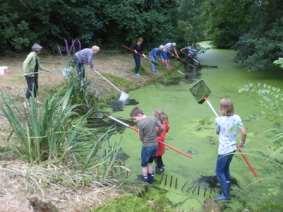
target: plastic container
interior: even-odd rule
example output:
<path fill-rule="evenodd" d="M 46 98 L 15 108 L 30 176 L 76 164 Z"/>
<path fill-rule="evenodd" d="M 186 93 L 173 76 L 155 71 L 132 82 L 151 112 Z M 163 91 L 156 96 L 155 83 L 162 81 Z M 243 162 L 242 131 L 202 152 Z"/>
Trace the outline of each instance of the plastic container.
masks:
<path fill-rule="evenodd" d="M 0 75 L 5 75 L 8 70 L 8 67 L 6 66 L 0 66 Z"/>

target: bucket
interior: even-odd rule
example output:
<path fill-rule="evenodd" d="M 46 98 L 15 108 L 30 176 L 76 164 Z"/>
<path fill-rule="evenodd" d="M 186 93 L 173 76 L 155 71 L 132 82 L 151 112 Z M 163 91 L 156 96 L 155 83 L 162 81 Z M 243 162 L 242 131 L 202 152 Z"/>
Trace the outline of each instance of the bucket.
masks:
<path fill-rule="evenodd" d="M 0 66 L 0 75 L 5 75 L 6 71 L 7 73 L 8 67 L 7 66 Z"/>

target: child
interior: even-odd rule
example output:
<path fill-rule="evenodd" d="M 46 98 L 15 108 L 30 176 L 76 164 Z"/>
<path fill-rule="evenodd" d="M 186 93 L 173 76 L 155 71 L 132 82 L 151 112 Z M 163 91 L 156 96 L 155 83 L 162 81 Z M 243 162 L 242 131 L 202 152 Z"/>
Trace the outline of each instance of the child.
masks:
<path fill-rule="evenodd" d="M 133 120 L 137 123 L 138 131 L 139 129 L 139 136 L 142 143 L 141 156 L 142 177 L 144 182 L 153 183 L 154 179 L 153 169 L 153 165 L 152 165 L 156 152 L 157 146 L 156 142 L 157 132 L 159 128 L 159 124 L 156 118 L 154 117 L 147 117 L 140 108 L 136 107 L 131 111 L 130 115 Z"/>
<path fill-rule="evenodd" d="M 137 40 L 131 47 L 134 51 L 133 56 L 135 64 L 135 71 L 136 77 L 139 77 L 140 75 L 141 60 L 141 56 L 145 57 L 145 55 L 143 53 L 144 44 L 143 46 L 144 39 L 141 37 L 137 39 Z"/>
<path fill-rule="evenodd" d="M 164 46 L 162 45 L 161 45 L 157 48 L 153 48 L 149 53 L 149 57 L 152 62 L 151 63 L 151 72 L 155 74 L 159 72 L 158 71 L 156 68 L 156 64 L 159 56 L 160 57 L 161 57 L 162 51 Z"/>
<path fill-rule="evenodd" d="M 230 186 L 231 184 L 229 168 L 232 158 L 234 154 L 237 149 L 236 141 L 239 130 L 241 134 L 241 142 L 238 146 L 238 148 L 242 148 L 244 146 L 246 138 L 246 130 L 244 127 L 240 117 L 234 113 L 234 109 L 233 104 L 231 100 L 227 98 L 222 98 L 220 101 L 220 112 L 221 116 L 217 117 L 215 121 L 216 121 L 216 132 L 219 136 L 219 140 L 218 155 L 216 166 L 216 175 L 218 180 L 220 184 L 221 190 L 222 193 L 215 200 L 221 201 L 230 200 Z"/>
<path fill-rule="evenodd" d="M 166 135 L 169 131 L 169 124 L 168 117 L 165 113 L 160 111 L 156 111 L 155 113 L 155 117 L 160 121 L 161 126 L 161 130 L 156 139 L 158 143 L 158 144 L 155 161 L 156 163 L 156 173 L 160 174 L 164 172 L 164 164 L 162 158 L 162 157 L 165 152 L 165 147 L 164 143 L 166 138 Z"/>

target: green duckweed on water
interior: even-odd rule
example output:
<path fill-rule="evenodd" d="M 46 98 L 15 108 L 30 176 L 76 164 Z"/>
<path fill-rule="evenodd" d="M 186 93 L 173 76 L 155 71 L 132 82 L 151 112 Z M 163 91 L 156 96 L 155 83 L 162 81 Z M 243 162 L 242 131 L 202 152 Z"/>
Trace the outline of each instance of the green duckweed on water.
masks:
<path fill-rule="evenodd" d="M 246 208 L 255 211 L 261 211 L 266 208 L 272 211 L 279 211 L 283 208 L 277 204 L 283 197 L 282 190 L 282 184 L 279 177 L 282 172 L 282 164 L 270 159 L 268 153 L 272 144 L 271 137 L 267 132 L 274 124 L 271 118 L 265 117 L 262 112 L 264 110 L 259 103 L 261 97 L 252 93 L 240 93 L 239 89 L 250 83 L 260 83 L 282 88 L 282 75 L 272 72 L 251 72 L 232 62 L 236 52 L 229 50 L 219 50 L 213 49 L 208 51 L 200 57 L 203 64 L 218 65 L 218 69 L 203 69 L 201 78 L 205 80 L 212 92 L 210 99 L 213 105 L 217 108 L 219 99 L 222 95 L 231 97 L 234 103 L 236 112 L 241 116 L 248 131 L 248 137 L 245 150 L 251 162 L 257 170 L 259 177 L 255 178 L 248 170 L 239 155 L 234 156 L 231 166 L 231 173 L 238 181 L 240 188 L 236 187 L 232 188 L 232 200 L 228 203 L 221 206 L 224 211 L 241 211 Z M 180 189 L 185 183 L 188 188 L 202 176 L 209 176 L 214 175 L 218 141 L 214 129 L 214 116 L 206 104 L 198 104 L 190 93 L 188 83 L 183 82 L 178 85 L 166 86 L 155 84 L 141 88 L 129 94 L 140 102 L 139 106 L 144 110 L 147 115 L 152 115 L 155 109 L 161 109 L 168 114 L 171 128 L 167 139 L 168 143 L 193 154 L 193 158 L 189 159 L 168 150 L 164 156 L 166 175 L 179 179 L 177 189 L 159 182 L 162 178 L 158 176 L 155 185 L 168 190 L 164 194 L 174 208 L 179 211 L 201 211 L 205 200 L 216 195 L 215 191 L 207 192 L 201 186 L 199 192 L 192 192 L 188 189 Z M 122 140 L 122 148 L 129 156 L 125 164 L 132 170 L 128 181 L 135 182 L 137 177 L 140 173 L 140 143 L 135 133 L 127 129 L 121 138 L 117 136 L 112 139 Z M 126 107 L 124 111 L 116 114 L 118 116 L 128 117 L 132 107 Z M 124 202 L 128 203 L 127 197 L 121 199 L 118 207 L 119 199 L 113 203 L 119 208 Z M 135 204 L 140 205 L 142 200 L 132 196 L 128 198 Z M 271 206 L 270 199 L 275 201 Z"/>

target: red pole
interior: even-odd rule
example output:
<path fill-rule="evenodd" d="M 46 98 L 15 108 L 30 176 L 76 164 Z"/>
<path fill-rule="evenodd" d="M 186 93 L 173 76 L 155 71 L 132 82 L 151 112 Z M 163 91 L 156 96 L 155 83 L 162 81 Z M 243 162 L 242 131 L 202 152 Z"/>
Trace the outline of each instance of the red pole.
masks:
<path fill-rule="evenodd" d="M 257 177 L 258 176 L 256 171 L 255 169 L 249 161 L 248 157 L 247 156 L 247 155 L 242 152 L 241 148 L 238 148 L 238 150 L 242 158 L 242 159 L 245 163 L 250 171 L 255 176 L 253 177 Z"/>
<path fill-rule="evenodd" d="M 187 153 L 171 145 L 164 142 L 158 141 L 156 142 L 160 142 L 158 143 L 163 144 L 169 149 L 176 152 L 176 153 L 184 156 L 188 158 L 192 159 L 192 154 Z M 133 130 L 138 134 L 138 129 L 135 127 L 129 126 L 129 128 Z"/>

